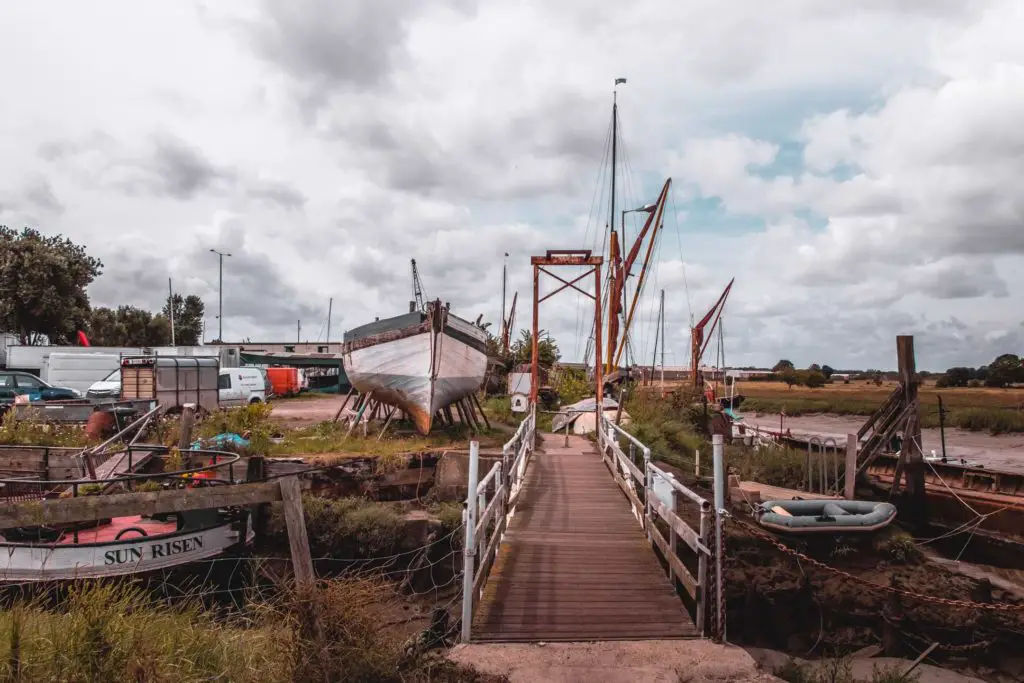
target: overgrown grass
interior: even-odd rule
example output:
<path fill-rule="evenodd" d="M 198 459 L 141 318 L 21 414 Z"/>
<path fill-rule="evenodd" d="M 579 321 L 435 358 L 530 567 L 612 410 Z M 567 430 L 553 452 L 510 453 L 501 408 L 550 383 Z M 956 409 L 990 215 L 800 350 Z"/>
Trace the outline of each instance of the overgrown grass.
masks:
<path fill-rule="evenodd" d="M 439 518 L 442 526 L 442 532 L 447 535 L 462 525 L 463 504 L 459 502 L 449 501 L 445 501 L 436 504 L 430 508 L 430 511 Z"/>
<path fill-rule="evenodd" d="M 783 448 L 765 448 L 757 450 L 751 448 L 734 445 L 728 445 L 725 450 L 725 461 L 728 468 L 735 471 L 742 481 L 754 481 L 769 485 L 795 489 L 805 488 L 807 479 L 806 464 L 806 451 Z"/>
<path fill-rule="evenodd" d="M 393 436 L 388 434 L 381 440 L 377 439 L 379 432 L 372 428 L 364 438 L 361 428 L 357 426 L 347 437 L 348 425 L 326 421 L 305 428 L 283 431 L 283 442 L 269 444 L 269 455 L 281 457 L 299 455 L 332 454 L 382 456 L 421 452 L 456 447 L 464 448 L 470 437 L 480 440 L 482 447 L 500 443 L 504 435 L 496 430 L 475 434 L 467 427 L 460 425 L 434 430 L 428 436 L 414 435 Z"/>
<path fill-rule="evenodd" d="M 401 549 L 404 538 L 402 516 L 396 506 L 357 497 L 349 497 L 333 499 L 312 495 L 303 495 L 303 502 L 305 520 L 312 554 L 317 557 L 331 557 L 351 559 L 388 555 Z M 287 534 L 281 504 L 273 504 L 268 527 L 269 536 L 283 545 L 287 545 Z"/>
<path fill-rule="evenodd" d="M 649 392 L 634 392 L 629 397 L 624 407 L 631 419 L 625 429 L 651 449 L 653 459 L 665 462 L 689 471 L 693 469 L 696 451 L 703 451 L 710 472 L 710 444 L 699 432 L 696 425 L 703 420 L 703 411 L 693 406 L 691 395 L 679 394 L 666 399 Z"/>
<path fill-rule="evenodd" d="M 873 540 L 873 547 L 876 552 L 889 557 L 892 562 L 899 564 L 914 564 L 920 562 L 923 558 L 922 552 L 911 536 L 905 532 L 895 528 L 890 527 L 877 534 Z"/>
<path fill-rule="evenodd" d="M 29 417 L 19 420 L 15 420 L 15 413 L 13 409 L 7 411 L 0 422 L 0 445 L 25 445 L 79 447 L 89 444 L 85 432 L 80 426 L 58 423 L 49 423 L 35 417 Z"/>
<path fill-rule="evenodd" d="M 57 609 L 47 609 L 40 603 L 20 603 L 0 613 L 0 676 L 4 680 L 35 682 L 124 681 L 160 683 L 222 680 L 243 683 L 283 683 L 293 681 L 338 681 L 396 683 L 496 682 L 500 680 L 425 654 L 427 649 L 448 644 L 455 625 L 445 621 L 409 640 L 410 628 L 400 628 L 403 605 L 390 585 L 381 581 L 351 580 L 322 582 L 318 587 L 281 594 L 249 605 L 244 617 L 236 615 L 216 619 L 193 602 L 175 606 L 153 601 L 140 587 L 125 583 L 83 583 L 71 589 L 68 599 Z"/>
<path fill-rule="evenodd" d="M 0 668 L 4 680 L 29 681 L 202 681 L 217 680 L 274 682 L 290 680 L 285 633 L 271 624 L 242 629 L 217 623 L 193 604 L 155 608 L 142 590 L 127 584 L 100 584 L 86 583 L 72 589 L 61 611 L 49 611 L 36 604 L 21 604 L 0 613 Z"/>

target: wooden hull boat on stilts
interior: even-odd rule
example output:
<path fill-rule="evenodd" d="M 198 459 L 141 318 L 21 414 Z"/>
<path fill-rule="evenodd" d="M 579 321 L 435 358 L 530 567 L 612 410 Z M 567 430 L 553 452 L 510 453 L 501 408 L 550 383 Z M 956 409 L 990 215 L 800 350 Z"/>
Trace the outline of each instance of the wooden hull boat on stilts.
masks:
<path fill-rule="evenodd" d="M 423 312 L 417 311 L 364 325 L 345 333 L 343 351 L 345 371 L 352 385 L 363 394 L 372 394 L 373 399 L 398 408 L 408 414 L 421 434 L 429 433 L 436 412 L 478 391 L 483 384 L 487 369 L 487 335 L 483 329 L 454 315 L 438 300 L 427 304 Z"/>

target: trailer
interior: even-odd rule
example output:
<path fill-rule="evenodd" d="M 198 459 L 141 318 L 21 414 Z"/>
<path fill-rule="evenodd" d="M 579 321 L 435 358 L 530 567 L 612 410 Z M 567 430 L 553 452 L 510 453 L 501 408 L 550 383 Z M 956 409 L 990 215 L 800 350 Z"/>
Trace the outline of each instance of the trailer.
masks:
<path fill-rule="evenodd" d="M 218 379 L 220 366 L 216 358 L 149 356 L 126 356 L 121 359 L 121 400 L 155 400 L 163 412 L 177 410 L 188 404 L 195 404 L 201 411 L 214 412 L 219 408 L 219 396 Z"/>
<path fill-rule="evenodd" d="M 130 417 L 144 414 L 156 406 L 156 401 L 152 399 L 119 400 L 115 399 L 75 399 L 75 400 L 23 403 L 12 404 L 9 409 L 13 411 L 15 420 L 39 420 L 52 423 L 86 423 L 95 412 L 111 412 L 118 418 Z"/>

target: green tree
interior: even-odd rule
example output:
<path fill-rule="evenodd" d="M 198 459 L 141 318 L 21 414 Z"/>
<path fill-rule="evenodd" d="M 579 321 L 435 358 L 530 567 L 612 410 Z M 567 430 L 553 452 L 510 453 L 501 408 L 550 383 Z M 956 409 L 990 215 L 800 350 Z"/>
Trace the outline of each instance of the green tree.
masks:
<path fill-rule="evenodd" d="M 773 372 L 781 374 L 788 370 L 795 370 L 794 364 L 790 361 L 786 359 L 781 359 L 773 368 Z"/>
<path fill-rule="evenodd" d="M 967 387 L 973 376 L 974 371 L 970 368 L 964 367 L 954 367 L 947 369 L 943 376 L 937 380 L 936 385 L 939 388 L 952 387 Z"/>
<path fill-rule="evenodd" d="M 1016 354 L 1008 353 L 998 356 L 988 367 L 988 372 L 985 382 L 985 386 L 996 387 L 1005 387 L 1011 384 L 1024 381 L 1024 367 Z"/>
<path fill-rule="evenodd" d="M 116 311 L 106 308 L 93 309 L 90 315 L 88 327 L 91 343 L 96 346 L 163 346 L 170 343 L 169 320 L 162 315 L 153 316 L 149 311 L 131 306 L 120 306 Z"/>
<path fill-rule="evenodd" d="M 173 295 L 175 344 L 189 346 L 199 344 L 202 332 L 202 327 L 205 309 L 203 301 L 196 295 L 189 295 L 183 298 L 180 294 Z M 161 313 L 162 319 L 166 320 L 169 315 L 169 305 L 165 304 Z"/>
<path fill-rule="evenodd" d="M 557 344 L 546 330 L 540 330 L 538 337 L 538 363 L 541 369 L 550 370 L 560 358 L 560 352 Z M 532 363 L 532 330 L 522 329 L 519 337 L 512 345 L 511 350 L 515 365 L 527 364 Z"/>
<path fill-rule="evenodd" d="M 77 330 L 88 320 L 90 307 L 86 289 L 101 272 L 102 262 L 87 255 L 83 247 L 60 235 L 48 236 L 28 227 L 19 232 L 0 225 L 0 328 L 17 335 L 22 344 L 38 344 L 48 340 L 52 343 L 71 343 Z"/>
<path fill-rule="evenodd" d="M 810 388 L 818 388 L 826 384 L 826 378 L 822 372 L 815 370 L 808 371 L 804 380 L 805 385 Z"/>
<path fill-rule="evenodd" d="M 800 378 L 795 370 L 791 368 L 784 368 L 780 373 L 782 381 L 786 383 L 789 389 L 800 382 Z"/>
<path fill-rule="evenodd" d="M 822 366 L 820 370 L 827 380 L 831 377 L 836 372 L 833 368 L 826 364 Z"/>

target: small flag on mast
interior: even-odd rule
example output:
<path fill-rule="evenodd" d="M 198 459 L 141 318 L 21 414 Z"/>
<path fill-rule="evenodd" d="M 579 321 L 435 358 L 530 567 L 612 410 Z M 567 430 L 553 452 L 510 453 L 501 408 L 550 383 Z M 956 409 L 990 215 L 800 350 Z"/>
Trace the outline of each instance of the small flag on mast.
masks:
<path fill-rule="evenodd" d="M 624 84 L 627 82 L 627 78 L 616 78 L 615 81 L 615 85 Z"/>

